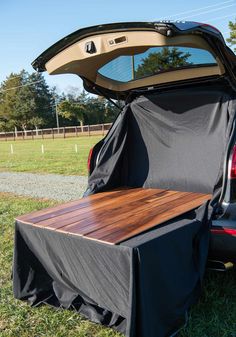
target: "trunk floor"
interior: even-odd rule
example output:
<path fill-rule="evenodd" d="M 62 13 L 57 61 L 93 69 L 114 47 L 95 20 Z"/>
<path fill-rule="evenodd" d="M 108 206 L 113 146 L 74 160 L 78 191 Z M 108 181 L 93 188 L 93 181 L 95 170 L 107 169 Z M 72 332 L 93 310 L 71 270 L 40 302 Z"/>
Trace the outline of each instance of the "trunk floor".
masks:
<path fill-rule="evenodd" d="M 67 234 L 82 236 L 92 240 L 101 241 L 110 244 L 117 244 L 163 223 L 169 220 L 200 206 L 206 201 L 211 199 L 211 195 L 198 193 L 174 191 L 161 189 L 127 188 L 123 188 L 115 190 L 96 194 L 74 201 L 21 216 L 17 217 L 16 220 L 22 223 L 60 232 Z"/>

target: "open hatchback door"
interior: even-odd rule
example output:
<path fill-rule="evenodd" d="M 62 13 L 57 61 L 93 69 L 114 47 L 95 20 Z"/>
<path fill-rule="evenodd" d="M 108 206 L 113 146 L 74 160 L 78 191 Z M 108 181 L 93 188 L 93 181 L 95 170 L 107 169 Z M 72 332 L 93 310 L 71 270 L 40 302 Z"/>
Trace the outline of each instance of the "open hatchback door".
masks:
<path fill-rule="evenodd" d="M 139 89 L 149 89 L 154 87 L 183 82 L 212 77 L 220 77 L 225 76 L 234 81 L 233 71 L 236 61 L 235 55 L 226 45 L 220 32 L 212 26 L 193 22 L 167 22 L 141 23 L 119 23 L 96 26 L 79 30 L 59 41 L 39 56 L 32 64 L 35 70 L 40 71 L 47 70 L 49 74 L 59 74 L 72 73 L 80 76 L 83 81 L 85 89 L 91 93 L 102 94 L 110 98 L 121 99 L 125 100 L 131 91 Z"/>

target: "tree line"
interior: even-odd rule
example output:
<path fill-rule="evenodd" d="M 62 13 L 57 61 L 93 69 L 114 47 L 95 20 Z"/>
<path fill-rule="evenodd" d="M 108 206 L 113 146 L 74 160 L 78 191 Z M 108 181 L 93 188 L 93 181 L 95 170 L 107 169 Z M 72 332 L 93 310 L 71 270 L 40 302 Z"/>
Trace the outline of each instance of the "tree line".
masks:
<path fill-rule="evenodd" d="M 108 123 L 112 122 L 118 113 L 118 109 L 115 107 L 103 97 L 97 97 L 90 95 L 75 88 L 71 89 L 69 93 L 58 94 L 55 88 L 50 88 L 41 73 L 30 73 L 23 70 L 18 73 L 12 73 L 0 84 L 0 132 L 4 132 L 16 130 L 21 130 L 45 128 L 52 128 L 57 126 L 56 119 L 56 113 L 58 113 L 60 126 L 69 126 L 81 124 L 95 124 Z"/>

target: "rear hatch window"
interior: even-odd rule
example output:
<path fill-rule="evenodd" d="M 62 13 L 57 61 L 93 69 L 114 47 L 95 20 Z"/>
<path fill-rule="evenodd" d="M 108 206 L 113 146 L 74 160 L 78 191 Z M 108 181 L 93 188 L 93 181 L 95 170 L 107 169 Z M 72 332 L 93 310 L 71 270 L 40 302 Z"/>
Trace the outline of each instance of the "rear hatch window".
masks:
<path fill-rule="evenodd" d="M 98 71 L 99 74 L 107 78 L 117 81 L 124 82 L 128 82 L 140 79 L 161 73 L 180 69 L 189 68 L 209 66 L 216 66 L 217 64 L 216 60 L 212 54 L 206 50 L 197 48 L 167 46 L 163 47 L 150 47 L 144 52 L 131 55 L 122 55 L 115 58 L 101 67 Z"/>

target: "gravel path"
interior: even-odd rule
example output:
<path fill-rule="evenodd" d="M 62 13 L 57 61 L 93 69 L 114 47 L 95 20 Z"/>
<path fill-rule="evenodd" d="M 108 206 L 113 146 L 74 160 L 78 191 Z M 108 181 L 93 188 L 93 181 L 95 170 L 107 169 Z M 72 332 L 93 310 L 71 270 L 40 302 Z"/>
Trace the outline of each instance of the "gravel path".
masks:
<path fill-rule="evenodd" d="M 86 188 L 87 182 L 87 177 L 81 176 L 67 176 L 52 174 L 42 175 L 38 174 L 26 173 L 22 173 L 0 172 L 0 192 L 8 192 L 20 195 L 30 196 L 32 197 L 53 199 L 61 201 L 67 201 L 75 199 L 81 197 Z"/>

